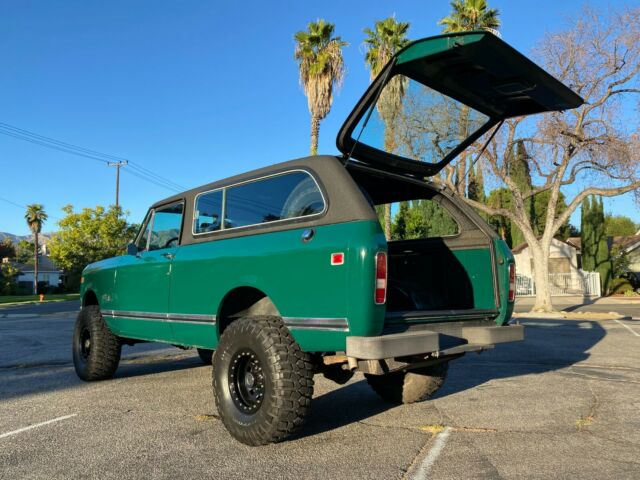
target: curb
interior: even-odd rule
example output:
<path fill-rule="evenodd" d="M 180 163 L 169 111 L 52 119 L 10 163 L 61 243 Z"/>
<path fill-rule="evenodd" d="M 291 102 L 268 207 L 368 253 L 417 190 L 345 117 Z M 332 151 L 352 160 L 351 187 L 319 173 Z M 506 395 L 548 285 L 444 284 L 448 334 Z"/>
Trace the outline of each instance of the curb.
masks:
<path fill-rule="evenodd" d="M 514 313 L 511 317 L 518 319 L 557 319 L 580 320 L 629 320 L 633 317 L 614 312 L 537 312 L 528 312 L 524 313 Z"/>

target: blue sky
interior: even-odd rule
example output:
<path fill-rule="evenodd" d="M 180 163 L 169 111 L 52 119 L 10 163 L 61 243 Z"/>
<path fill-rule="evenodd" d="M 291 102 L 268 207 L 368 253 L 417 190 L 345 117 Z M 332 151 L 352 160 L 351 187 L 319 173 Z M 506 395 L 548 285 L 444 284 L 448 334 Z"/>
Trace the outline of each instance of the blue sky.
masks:
<path fill-rule="evenodd" d="M 309 154 L 309 117 L 305 98 L 299 86 L 293 54 L 293 34 L 320 16 L 336 24 L 336 33 L 351 44 L 343 53 L 348 70 L 343 89 L 336 95 L 332 110 L 321 126 L 319 152 L 336 154 L 335 137 L 341 124 L 370 81 L 364 65 L 363 28 L 391 14 L 411 23 L 410 38 L 418 38 L 439 33 L 438 20 L 449 13 L 449 1 L 439 0 L 282 2 L 247 1 L 58 1 L 3 1 L 0 29 L 0 122 L 112 155 L 127 158 L 187 188 L 245 171 Z M 0 196 L 18 204 L 43 203 L 51 217 L 62 217 L 61 208 L 70 202 L 77 208 L 114 203 L 115 171 L 94 160 L 78 157 L 0 135 Z M 494 0 L 489 3 L 501 11 L 503 39 L 527 54 L 545 32 L 561 28 L 567 15 L 577 12 L 583 2 L 540 0 L 534 3 Z M 120 201 L 134 222 L 141 221 L 148 205 L 173 193 L 129 174 L 125 169 L 121 177 Z M 20 208 L 0 200 L 0 231 L 22 234 L 28 233 Z M 605 210 L 629 216 L 640 223 L 640 213 L 629 195 L 615 200 L 605 199 Z M 43 230 L 56 230 L 53 218 Z M 591 1 L 592 6 L 606 6 L 608 2 Z"/>

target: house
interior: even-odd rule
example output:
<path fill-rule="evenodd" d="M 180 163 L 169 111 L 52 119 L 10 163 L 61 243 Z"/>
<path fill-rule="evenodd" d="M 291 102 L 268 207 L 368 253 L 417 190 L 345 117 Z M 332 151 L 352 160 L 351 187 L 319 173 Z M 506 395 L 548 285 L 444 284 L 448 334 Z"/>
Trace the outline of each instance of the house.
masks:
<path fill-rule="evenodd" d="M 575 246 L 567 242 L 554 238 L 551 243 L 549 261 L 549 274 L 555 274 L 562 273 L 564 274 L 577 273 L 579 267 L 577 250 Z M 533 277 L 533 259 L 529 247 L 527 243 L 523 243 L 512 250 L 516 263 L 516 270 L 518 274 Z"/>
<path fill-rule="evenodd" d="M 552 295 L 567 295 L 600 296 L 599 274 L 594 272 L 585 272 L 580 269 L 581 265 L 577 248 L 574 244 L 555 238 L 551 241 L 549 260 L 549 282 Z M 526 242 L 512 249 L 515 260 L 517 276 L 516 280 L 517 294 L 523 296 L 535 294 L 534 273 L 534 265 L 531 250 Z"/>
<path fill-rule="evenodd" d="M 55 266 L 48 256 L 40 256 L 38 260 L 38 282 L 52 288 L 60 286 L 63 282 L 63 272 Z M 27 289 L 32 286 L 35 273 L 34 265 L 15 263 L 12 265 L 19 270 L 17 278 L 18 285 L 23 288 Z"/>

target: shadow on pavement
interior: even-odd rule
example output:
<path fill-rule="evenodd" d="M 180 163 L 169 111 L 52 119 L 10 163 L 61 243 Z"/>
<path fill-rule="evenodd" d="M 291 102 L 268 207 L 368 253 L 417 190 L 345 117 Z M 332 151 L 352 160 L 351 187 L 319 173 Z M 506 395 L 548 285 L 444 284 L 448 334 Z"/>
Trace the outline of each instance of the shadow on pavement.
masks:
<path fill-rule="evenodd" d="M 470 389 L 492 380 L 562 369 L 589 358 L 589 350 L 605 336 L 606 332 L 597 321 L 548 320 L 523 321 L 526 326 L 524 342 L 502 345 L 479 355 L 472 353 L 452 363 L 447 380 L 436 396 L 442 397 Z M 358 381 L 325 393 L 314 398 L 308 422 L 298 437 L 312 436 L 372 417 L 395 406 L 382 400 L 370 389 L 365 381 Z M 39 394 L 85 385 L 76 376 L 71 363 L 55 366 L 0 369 L 0 401 L 32 394 Z M 202 365 L 198 357 L 176 358 L 169 353 L 147 351 L 167 346 L 149 344 L 139 351 L 142 355 L 124 358 L 116 374 L 116 378 L 129 378 L 198 367 Z M 128 353 L 140 353 L 131 348 Z"/>
<path fill-rule="evenodd" d="M 606 332 L 598 322 L 590 321 L 545 320 L 525 321 L 525 341 L 511 344 L 499 345 L 494 349 L 486 351 L 481 354 L 469 353 L 464 357 L 453 362 L 444 385 L 433 398 L 440 398 L 473 388 L 492 380 L 552 371 L 568 367 L 589 358 L 589 350 L 605 336 Z M 310 436 L 332 430 L 376 415 L 396 406 L 379 398 L 369 387 L 365 381 L 360 381 L 324 394 L 314 399 L 307 425 L 297 438 Z"/>
<path fill-rule="evenodd" d="M 0 401 L 8 400 L 27 395 L 48 393 L 88 384 L 78 378 L 75 372 L 71 358 L 67 360 L 43 361 L 0 367 Z M 185 357 L 179 349 L 172 349 L 169 345 L 151 343 L 133 347 L 140 350 L 128 349 L 123 351 L 123 357 L 113 379 L 119 379 L 130 378 L 167 372 L 189 369 L 203 366 L 202 361 L 196 356 Z M 171 350 L 175 350 L 176 354 L 171 354 Z"/>

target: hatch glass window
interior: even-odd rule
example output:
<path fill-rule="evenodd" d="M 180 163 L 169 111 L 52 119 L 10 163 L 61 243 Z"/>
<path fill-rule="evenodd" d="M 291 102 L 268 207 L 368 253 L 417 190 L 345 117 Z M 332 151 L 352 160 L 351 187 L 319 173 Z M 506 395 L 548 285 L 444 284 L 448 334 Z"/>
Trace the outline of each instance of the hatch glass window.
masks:
<path fill-rule="evenodd" d="M 223 190 L 217 190 L 199 195 L 196 199 L 193 224 L 193 233 L 198 234 L 219 231 L 221 227 L 222 212 Z"/>
<path fill-rule="evenodd" d="M 156 209 L 152 221 L 151 235 L 149 243 L 149 251 L 174 247 L 178 246 L 182 222 L 183 207 L 183 203 L 178 203 Z"/>
<path fill-rule="evenodd" d="M 390 79 L 381 92 L 370 118 L 358 141 L 382 151 L 422 162 L 437 163 L 472 134 L 485 125 L 489 120 L 488 116 L 452 98 L 410 78 L 399 74 Z M 354 131 L 354 136 L 359 134 L 367 117 L 365 114 Z"/>
<path fill-rule="evenodd" d="M 226 192 L 224 229 L 248 226 L 318 214 L 324 211 L 325 207 L 324 199 L 316 182 L 307 172 L 298 171 L 269 177 L 244 184 L 227 188 Z"/>

